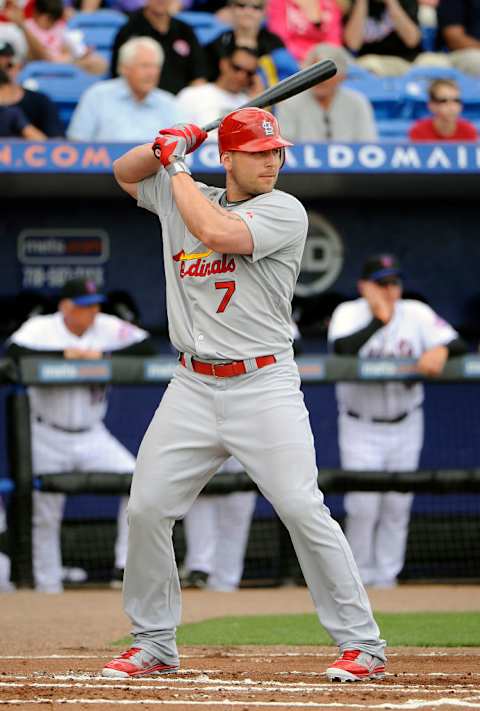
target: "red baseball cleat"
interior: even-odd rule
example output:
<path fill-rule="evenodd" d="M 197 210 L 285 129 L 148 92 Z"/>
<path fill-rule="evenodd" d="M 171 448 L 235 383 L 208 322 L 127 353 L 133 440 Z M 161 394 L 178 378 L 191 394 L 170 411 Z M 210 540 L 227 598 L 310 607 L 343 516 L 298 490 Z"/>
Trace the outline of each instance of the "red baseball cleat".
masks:
<path fill-rule="evenodd" d="M 104 667 L 102 671 L 102 676 L 106 677 L 121 678 L 148 675 L 170 673 L 178 671 L 179 665 L 167 665 L 145 650 L 136 647 L 132 647 L 119 656 L 115 658 Z"/>
<path fill-rule="evenodd" d="M 341 681 L 339 682 L 382 679 L 385 675 L 385 665 L 383 660 L 368 653 L 358 650 L 346 650 L 336 661 L 333 665 L 326 670 L 326 675 L 330 681 Z"/>

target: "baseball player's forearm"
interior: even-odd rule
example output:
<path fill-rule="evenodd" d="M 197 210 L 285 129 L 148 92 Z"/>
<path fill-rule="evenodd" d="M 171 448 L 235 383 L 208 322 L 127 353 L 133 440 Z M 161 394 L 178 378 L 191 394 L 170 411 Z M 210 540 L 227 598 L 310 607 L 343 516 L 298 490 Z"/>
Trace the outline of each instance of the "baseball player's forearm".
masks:
<path fill-rule="evenodd" d="M 122 184 L 134 184 L 156 173 L 159 169 L 159 162 L 152 153 L 151 144 L 143 144 L 132 149 L 113 162 L 113 169 L 116 180 L 123 188 Z"/>
<path fill-rule="evenodd" d="M 253 241 L 250 231 L 242 219 L 234 213 L 223 209 L 219 206 L 210 202 L 200 191 L 191 177 L 186 173 L 179 173 L 171 178 L 172 190 L 177 207 L 188 230 L 206 246 L 216 252 L 235 254 L 251 254 L 253 250 Z"/>
<path fill-rule="evenodd" d="M 349 335 L 342 338 L 339 338 L 333 341 L 333 350 L 335 354 L 342 355 L 356 355 L 364 344 L 380 329 L 385 326 L 384 322 L 377 318 L 373 318 L 367 326 Z"/>

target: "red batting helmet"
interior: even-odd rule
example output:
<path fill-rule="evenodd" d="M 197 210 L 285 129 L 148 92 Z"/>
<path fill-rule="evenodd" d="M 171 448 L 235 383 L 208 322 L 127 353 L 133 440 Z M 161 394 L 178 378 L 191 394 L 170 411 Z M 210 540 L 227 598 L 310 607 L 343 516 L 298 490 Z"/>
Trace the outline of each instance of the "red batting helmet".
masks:
<path fill-rule="evenodd" d="M 270 112 L 254 107 L 240 109 L 232 112 L 225 116 L 219 126 L 218 135 L 219 155 L 226 151 L 234 151 L 257 152 L 294 145 L 281 137 L 278 123 L 275 117 Z"/>

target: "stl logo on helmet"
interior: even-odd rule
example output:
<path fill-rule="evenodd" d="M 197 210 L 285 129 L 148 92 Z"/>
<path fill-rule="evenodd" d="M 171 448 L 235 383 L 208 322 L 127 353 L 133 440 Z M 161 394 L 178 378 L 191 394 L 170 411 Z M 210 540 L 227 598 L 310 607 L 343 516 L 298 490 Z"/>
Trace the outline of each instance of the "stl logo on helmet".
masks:
<path fill-rule="evenodd" d="M 265 119 L 262 123 L 262 127 L 264 131 L 266 136 L 273 136 L 274 134 L 274 130 L 272 122 Z"/>

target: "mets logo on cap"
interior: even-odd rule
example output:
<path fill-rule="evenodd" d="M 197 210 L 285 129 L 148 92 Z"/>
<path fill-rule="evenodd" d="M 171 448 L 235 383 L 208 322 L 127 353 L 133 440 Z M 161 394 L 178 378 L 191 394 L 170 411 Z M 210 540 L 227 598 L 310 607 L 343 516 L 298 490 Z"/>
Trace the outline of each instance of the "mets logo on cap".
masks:
<path fill-rule="evenodd" d="M 95 282 L 91 280 L 87 280 L 85 283 L 85 289 L 88 294 L 93 294 L 97 293 L 97 287 Z"/>
<path fill-rule="evenodd" d="M 273 136 L 274 134 L 274 130 L 272 122 L 265 119 L 262 123 L 262 127 L 266 136 Z"/>
<path fill-rule="evenodd" d="M 383 267 L 387 268 L 391 268 L 393 265 L 393 258 L 389 255 L 385 255 L 381 257 L 380 261 Z"/>

